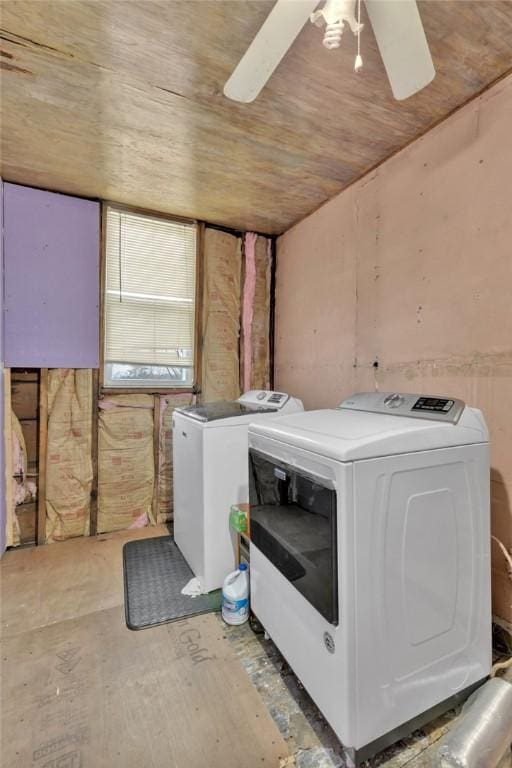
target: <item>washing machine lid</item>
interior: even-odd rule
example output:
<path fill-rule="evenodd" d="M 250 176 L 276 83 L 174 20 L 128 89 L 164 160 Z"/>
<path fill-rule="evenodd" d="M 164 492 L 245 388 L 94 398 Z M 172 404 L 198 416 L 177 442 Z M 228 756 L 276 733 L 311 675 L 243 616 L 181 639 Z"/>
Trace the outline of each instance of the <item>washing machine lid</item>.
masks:
<path fill-rule="evenodd" d="M 267 390 L 252 390 L 244 393 L 235 401 L 215 401 L 176 408 L 175 411 L 198 422 L 203 426 L 225 426 L 249 424 L 253 420 L 263 415 L 292 412 L 303 410 L 302 402 L 286 393 Z"/>
<path fill-rule="evenodd" d="M 440 411 L 439 418 L 432 418 L 433 410 L 425 410 L 422 417 L 421 407 L 432 409 L 432 404 L 420 403 L 414 414 L 408 415 L 401 410 L 399 414 L 392 412 L 402 408 L 403 402 L 394 400 L 392 407 L 384 406 L 384 399 L 397 393 L 361 393 L 365 398 L 355 395 L 336 409 L 311 411 L 278 417 L 265 423 L 251 424 L 249 428 L 250 445 L 259 446 L 258 437 L 267 437 L 336 460 L 345 462 L 463 445 L 488 442 L 488 432 L 481 412 L 461 404 L 456 420 L 454 415 L 450 420 L 442 416 L 448 411 Z M 436 400 L 422 395 L 407 395 L 408 408 L 412 408 L 419 399 Z M 461 403 L 452 398 L 442 398 L 455 403 Z M 356 407 L 350 406 L 350 401 L 357 403 Z"/>
<path fill-rule="evenodd" d="M 257 413 L 275 413 L 276 409 L 272 407 L 256 406 L 251 406 L 235 401 L 214 401 L 211 402 L 176 408 L 176 412 L 183 414 L 197 421 L 205 423 L 222 420 L 235 417 L 249 416 L 253 416 Z"/>

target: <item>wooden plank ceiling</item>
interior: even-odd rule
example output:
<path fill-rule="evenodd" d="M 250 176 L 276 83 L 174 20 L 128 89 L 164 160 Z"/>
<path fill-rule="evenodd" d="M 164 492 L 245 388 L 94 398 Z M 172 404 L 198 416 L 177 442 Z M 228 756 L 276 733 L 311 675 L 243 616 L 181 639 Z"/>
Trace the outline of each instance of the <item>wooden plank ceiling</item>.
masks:
<path fill-rule="evenodd" d="M 326 51 L 321 44 L 322 32 L 308 23 L 258 100 L 249 106 L 225 100 L 221 89 L 274 3 L 239 0 L 67 0 L 4 0 L 1 11 L 2 121 L 2 174 L 8 180 L 202 219 L 232 227 L 278 234 L 512 69 L 512 0 L 424 0 L 418 4 L 438 73 L 432 85 L 405 102 L 394 102 L 368 22 L 362 36 L 363 72 L 354 75 L 355 38 L 347 32 L 339 51 Z"/>

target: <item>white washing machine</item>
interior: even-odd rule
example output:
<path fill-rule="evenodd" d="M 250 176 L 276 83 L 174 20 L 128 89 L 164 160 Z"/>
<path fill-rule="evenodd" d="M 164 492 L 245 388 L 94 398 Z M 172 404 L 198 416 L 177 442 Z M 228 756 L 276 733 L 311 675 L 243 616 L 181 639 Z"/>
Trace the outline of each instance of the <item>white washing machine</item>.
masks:
<path fill-rule="evenodd" d="M 250 422 L 267 421 L 277 415 L 304 410 L 301 402 L 285 393 L 269 391 L 249 391 L 235 401 L 222 401 L 177 408 L 173 415 L 173 476 L 174 498 L 174 536 L 176 543 L 196 576 L 208 592 L 221 587 L 225 576 L 235 568 L 234 538 L 229 530 L 229 512 L 232 504 L 248 501 L 247 430 Z"/>
<path fill-rule="evenodd" d="M 456 399 L 404 394 L 358 393 L 335 409 L 304 412 L 249 426 L 251 607 L 355 761 L 363 760 L 453 705 L 490 673 L 491 664 L 490 545 L 490 467 L 488 433 L 481 412 Z"/>

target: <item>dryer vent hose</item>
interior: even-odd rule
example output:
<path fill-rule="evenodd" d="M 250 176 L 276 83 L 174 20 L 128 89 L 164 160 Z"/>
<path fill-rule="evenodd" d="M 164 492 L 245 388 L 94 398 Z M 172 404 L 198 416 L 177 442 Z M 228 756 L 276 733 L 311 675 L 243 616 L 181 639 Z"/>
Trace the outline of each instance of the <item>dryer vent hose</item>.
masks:
<path fill-rule="evenodd" d="M 493 678 L 480 687 L 468 700 L 457 723 L 443 738 L 439 744 L 437 764 L 438 768 L 495 768 L 507 750 L 510 750 L 512 741 L 512 684 L 505 679 Z"/>

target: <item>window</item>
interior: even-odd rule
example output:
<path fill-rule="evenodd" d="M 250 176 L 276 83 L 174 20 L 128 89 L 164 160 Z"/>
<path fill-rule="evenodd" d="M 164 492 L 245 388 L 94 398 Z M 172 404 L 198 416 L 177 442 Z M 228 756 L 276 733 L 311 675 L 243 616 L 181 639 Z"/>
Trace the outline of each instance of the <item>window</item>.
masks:
<path fill-rule="evenodd" d="M 195 291 L 196 273 L 196 225 L 140 214 L 108 206 L 106 214 L 106 255 L 104 309 L 104 386 L 124 388 L 191 388 L 194 382 Z"/>

